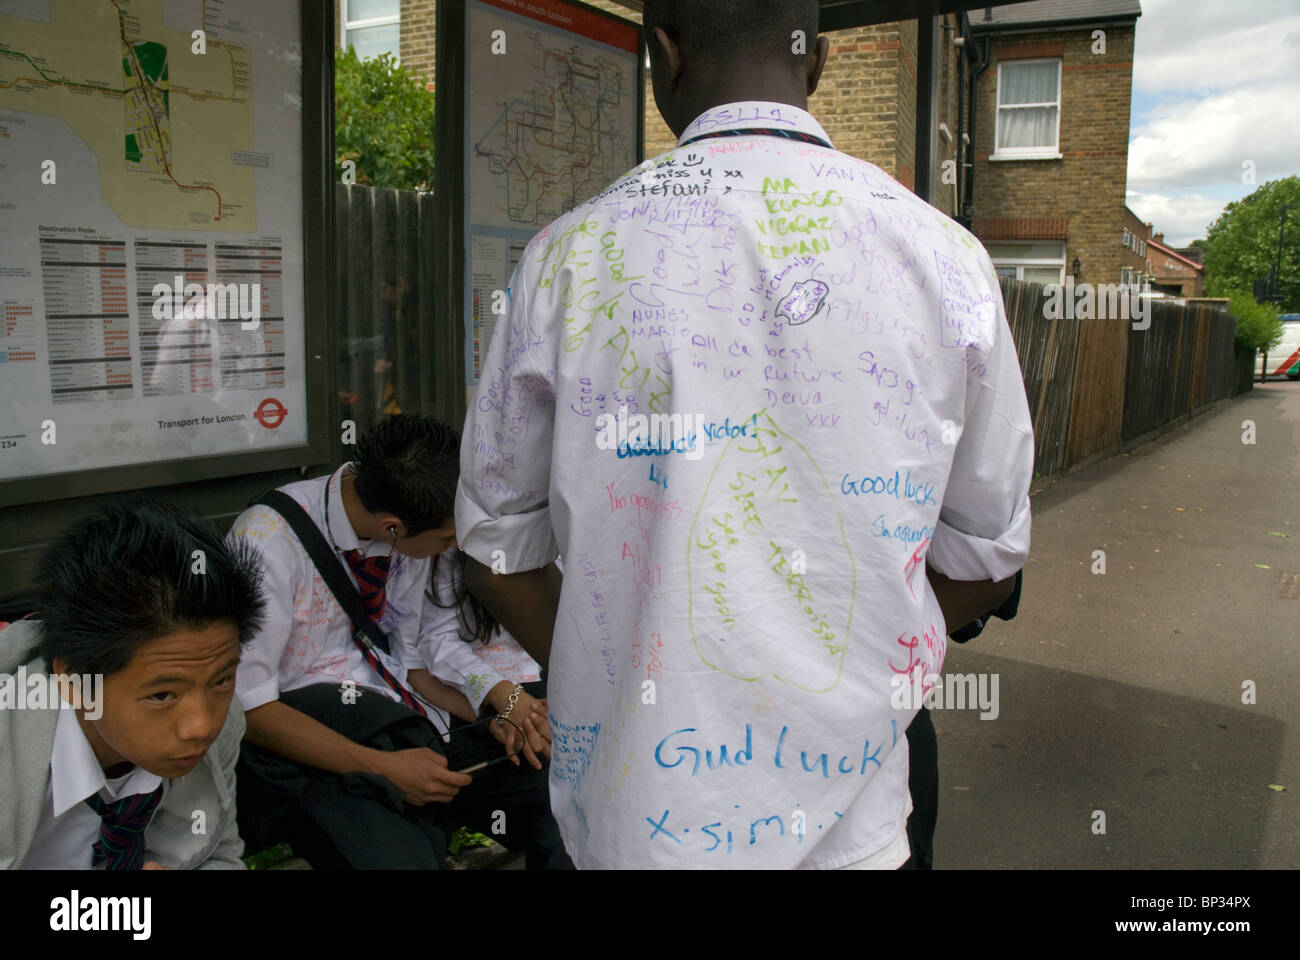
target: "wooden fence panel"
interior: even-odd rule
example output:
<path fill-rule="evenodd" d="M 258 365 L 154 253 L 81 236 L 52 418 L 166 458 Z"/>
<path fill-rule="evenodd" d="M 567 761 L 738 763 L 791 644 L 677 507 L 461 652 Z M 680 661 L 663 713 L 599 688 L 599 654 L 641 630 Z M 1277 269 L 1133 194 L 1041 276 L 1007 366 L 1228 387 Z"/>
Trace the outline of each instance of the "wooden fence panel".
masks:
<path fill-rule="evenodd" d="M 448 418 L 456 408 L 460 358 L 454 355 L 454 337 L 435 328 L 434 260 L 438 242 L 444 242 L 435 219 L 433 196 L 411 192 L 338 184 L 335 189 L 337 246 L 336 252 L 337 360 L 340 418 L 354 420 L 358 434 L 388 412 L 404 412 Z"/>
<path fill-rule="evenodd" d="M 1016 346 L 1035 434 L 1035 472 L 1044 476 L 1059 472 L 1064 467 L 1078 333 L 1078 320 L 1044 316 L 1042 285 L 1001 278 L 1001 285 L 1008 321 Z"/>

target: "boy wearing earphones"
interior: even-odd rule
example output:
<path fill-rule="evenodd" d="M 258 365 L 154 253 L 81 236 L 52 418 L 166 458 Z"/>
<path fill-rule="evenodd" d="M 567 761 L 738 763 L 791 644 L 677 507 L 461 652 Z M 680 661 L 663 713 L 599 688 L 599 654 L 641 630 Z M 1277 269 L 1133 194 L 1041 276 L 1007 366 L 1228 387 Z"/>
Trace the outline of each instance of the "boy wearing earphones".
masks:
<path fill-rule="evenodd" d="M 258 502 L 236 519 L 230 537 L 255 544 L 265 560 L 266 622 L 246 652 L 238 672 L 236 692 L 247 714 L 247 731 L 239 769 L 240 825 L 251 847 L 282 837 L 315 868 L 439 868 L 445 855 L 447 830 L 462 823 L 492 835 L 506 846 L 529 851 L 529 866 L 568 866 L 541 782 L 530 788 L 501 790 L 494 777 L 469 776 L 447 762 L 448 708 L 461 694 L 431 677 L 420 677 L 418 696 L 407 669 L 423 666 L 417 651 L 432 557 L 455 545 L 453 505 L 459 469 L 457 432 L 430 418 L 395 415 L 379 422 L 359 440 L 356 459 L 326 477 L 286 485 L 279 509 Z M 358 615 L 374 622 L 359 630 L 322 574 L 322 563 L 346 572 L 345 586 L 359 595 Z M 522 711 L 512 718 L 536 754 L 547 752 L 540 723 Z M 289 513 L 310 521 L 307 534 L 320 543 L 316 560 L 291 525 Z M 502 803 L 484 803 L 485 790 Z"/>

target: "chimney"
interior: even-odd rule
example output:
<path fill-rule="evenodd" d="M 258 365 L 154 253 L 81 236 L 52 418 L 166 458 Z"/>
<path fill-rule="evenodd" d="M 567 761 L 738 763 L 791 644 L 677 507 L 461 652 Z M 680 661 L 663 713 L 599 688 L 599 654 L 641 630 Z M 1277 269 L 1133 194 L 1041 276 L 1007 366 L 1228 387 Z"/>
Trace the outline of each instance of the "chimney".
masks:
<path fill-rule="evenodd" d="M 1164 244 L 1164 235 L 1161 231 L 1161 233 L 1155 233 L 1153 237 L 1153 241 L 1159 244 Z"/>

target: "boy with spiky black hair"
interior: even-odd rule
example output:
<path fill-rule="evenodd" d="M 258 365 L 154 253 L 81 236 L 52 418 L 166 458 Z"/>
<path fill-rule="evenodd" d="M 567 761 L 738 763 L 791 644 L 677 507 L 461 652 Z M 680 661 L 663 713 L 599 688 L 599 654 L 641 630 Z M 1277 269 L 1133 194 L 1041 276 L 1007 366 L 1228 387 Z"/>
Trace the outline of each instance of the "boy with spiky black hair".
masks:
<path fill-rule="evenodd" d="M 242 844 L 236 825 L 235 768 L 245 723 L 234 685 L 241 647 L 260 626 L 263 606 L 258 590 L 262 571 L 254 550 L 226 544 L 216 530 L 174 506 L 144 501 L 114 505 L 69 527 L 46 551 L 35 574 L 40 598 L 37 615 L 0 630 L 0 830 L 0 869 L 241 869 Z"/>

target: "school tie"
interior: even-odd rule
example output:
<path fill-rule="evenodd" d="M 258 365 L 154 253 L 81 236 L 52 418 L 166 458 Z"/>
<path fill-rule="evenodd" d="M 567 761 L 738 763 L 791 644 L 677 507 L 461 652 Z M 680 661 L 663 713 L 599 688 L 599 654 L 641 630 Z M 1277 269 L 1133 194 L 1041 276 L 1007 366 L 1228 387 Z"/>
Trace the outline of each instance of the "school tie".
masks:
<path fill-rule="evenodd" d="M 106 870 L 141 869 L 146 847 L 144 832 L 163 796 L 163 787 L 161 783 L 152 793 L 132 795 L 113 802 L 106 802 L 96 792 L 84 801 L 101 817 L 100 839 L 93 845 L 92 867 L 104 863 Z"/>
<path fill-rule="evenodd" d="M 345 551 L 344 556 L 356 577 L 363 608 L 372 621 L 377 622 L 383 615 L 385 604 L 385 587 L 392 555 L 363 559 L 358 549 Z M 408 708 L 427 718 L 427 712 L 404 685 L 390 672 L 371 648 L 359 635 L 359 631 L 353 631 L 353 640 L 365 659 Z"/>
<path fill-rule="evenodd" d="M 372 621 L 377 622 L 383 615 L 385 604 L 385 586 L 391 562 L 391 556 L 363 558 L 359 550 L 353 549 L 345 552 L 345 557 L 357 580 L 359 591 L 364 609 Z"/>

